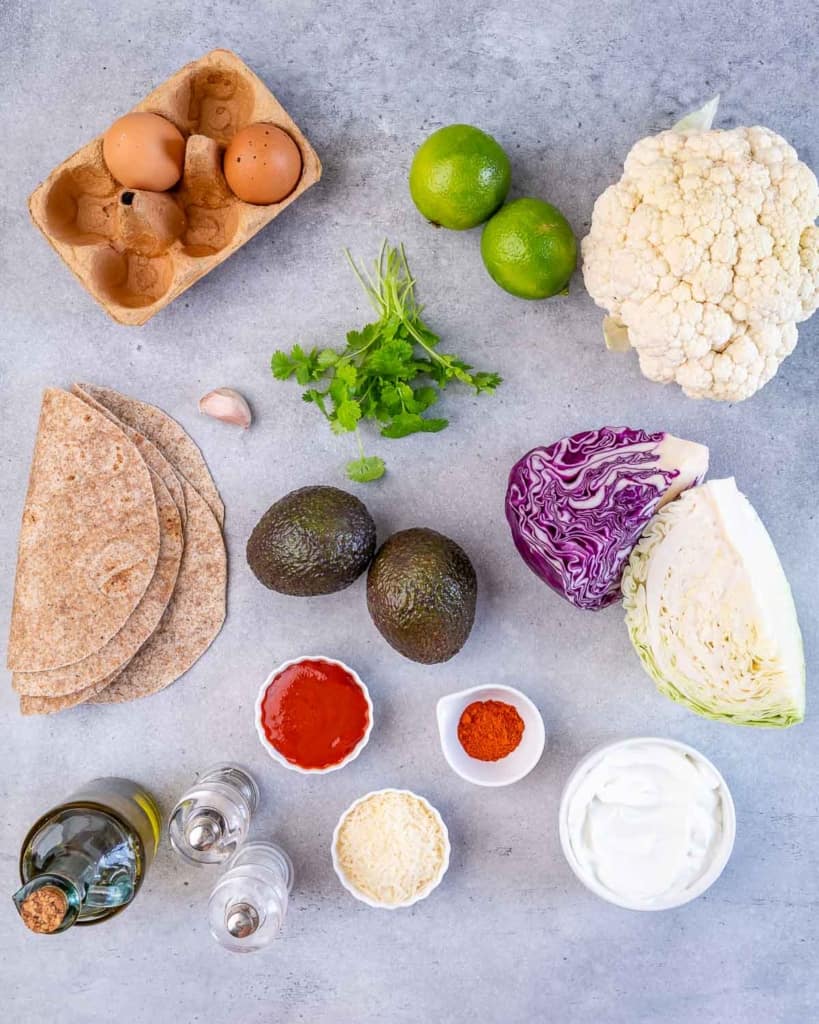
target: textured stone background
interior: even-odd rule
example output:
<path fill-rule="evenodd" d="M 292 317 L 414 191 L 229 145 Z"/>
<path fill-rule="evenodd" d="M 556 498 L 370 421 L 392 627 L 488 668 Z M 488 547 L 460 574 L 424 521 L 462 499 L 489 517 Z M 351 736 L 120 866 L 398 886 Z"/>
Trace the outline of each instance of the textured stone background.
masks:
<path fill-rule="evenodd" d="M 817 318 L 802 329 L 799 348 L 764 392 L 737 408 L 697 403 L 641 379 L 634 358 L 607 355 L 600 338 L 600 317 L 577 276 L 569 298 L 528 305 L 497 290 L 481 267 L 477 233 L 436 232 L 415 213 L 405 178 L 414 148 L 431 129 L 456 120 L 477 123 L 497 136 L 513 158 L 514 194 L 536 194 L 555 202 L 582 236 L 596 195 L 616 177 L 631 143 L 720 91 L 722 126 L 762 122 L 790 138 L 806 161 L 819 168 L 815 86 L 818 74 L 816 5 L 805 0 L 648 3 L 566 2 L 143 2 L 136 5 L 0 0 L 0 181 L 1 380 L 0 459 L 6 513 L 0 520 L 0 621 L 6 633 L 18 523 L 42 387 L 85 378 L 153 401 L 181 420 L 202 445 L 227 503 L 231 570 L 229 618 L 218 641 L 182 683 L 144 703 L 22 721 L 8 685 L 1 691 L 0 890 L 13 892 L 19 843 L 33 818 L 91 776 L 116 773 L 138 778 L 157 793 L 166 811 L 197 769 L 233 757 L 255 770 L 264 795 L 254 835 L 279 837 L 295 858 L 298 880 L 285 933 L 272 949 L 250 958 L 231 957 L 208 938 L 204 909 L 214 874 L 190 870 L 163 848 L 136 904 L 114 922 L 47 940 L 25 933 L 7 896 L 0 900 L 0 1017 L 16 1024 L 174 1021 L 465 1022 L 802 1024 L 817 1017 L 816 949 L 819 903 L 816 716 L 787 734 L 740 730 L 701 720 L 657 696 L 631 651 L 618 608 L 595 615 L 573 611 L 528 573 L 512 547 L 501 510 L 506 473 L 523 450 L 576 430 L 611 422 L 666 429 L 710 444 L 713 476 L 734 474 L 768 525 L 794 587 L 807 647 L 810 684 L 817 652 Z M 274 347 L 291 341 L 335 343 L 368 312 L 340 254 L 344 245 L 369 258 L 385 235 L 405 242 L 430 316 L 450 347 L 507 378 L 496 398 L 447 397 L 451 427 L 443 435 L 370 445 L 389 454 L 390 476 L 359 491 L 378 521 L 380 536 L 411 525 L 431 525 L 461 541 L 478 568 L 482 595 L 474 634 L 462 654 L 444 667 L 423 668 L 404 661 L 383 643 L 366 615 L 362 581 L 345 594 L 314 600 L 284 599 L 261 589 L 244 566 L 243 543 L 260 513 L 286 490 L 315 481 L 339 484 L 349 442 L 333 438 L 294 388 L 272 382 L 267 362 Z M 143 329 L 119 328 L 97 308 L 27 220 L 26 196 L 45 174 L 178 67 L 216 46 L 233 47 L 264 78 L 313 141 L 325 164 L 325 179 L 263 233 Z M 578 757 L 602 741 L 644 732 L 690 741 L 714 759 L 732 784 L 739 820 L 736 852 L 722 879 L 704 898 L 677 912 L 643 916 L 607 906 L 577 884 L 558 850 L 556 814 L 561 785 Z M 354 902 L 334 879 L 327 845 L 338 815 L 352 798 L 388 783 L 414 787 L 441 808 L 454 840 L 451 870 L 435 896 L 408 912 L 378 913 Z M 342 656 L 371 686 L 378 721 L 369 747 L 354 767 L 326 778 L 306 780 L 273 766 L 256 743 L 251 709 L 258 685 L 274 664 L 307 651 Z M 519 684 L 542 708 L 550 741 L 539 768 L 519 786 L 497 792 L 472 788 L 448 772 L 435 735 L 434 702 L 447 691 L 491 679 Z M 199 417 L 195 402 L 206 389 L 239 386 L 253 402 L 258 421 L 246 435 Z"/>

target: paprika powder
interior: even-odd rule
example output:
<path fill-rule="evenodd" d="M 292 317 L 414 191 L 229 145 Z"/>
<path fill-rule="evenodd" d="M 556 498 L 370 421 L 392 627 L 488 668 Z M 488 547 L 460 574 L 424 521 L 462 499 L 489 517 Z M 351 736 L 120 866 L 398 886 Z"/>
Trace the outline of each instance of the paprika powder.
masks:
<path fill-rule="evenodd" d="M 525 724 L 516 708 L 510 704 L 496 700 L 474 701 L 466 707 L 462 713 L 458 724 L 457 735 L 462 747 L 470 757 L 483 761 L 497 761 L 509 755 L 520 743 L 524 732 Z"/>

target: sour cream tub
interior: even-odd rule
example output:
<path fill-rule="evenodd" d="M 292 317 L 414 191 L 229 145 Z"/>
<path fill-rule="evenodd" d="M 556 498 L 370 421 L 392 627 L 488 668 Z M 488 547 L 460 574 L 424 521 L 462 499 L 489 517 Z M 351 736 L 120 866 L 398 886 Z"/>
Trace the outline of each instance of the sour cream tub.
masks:
<path fill-rule="evenodd" d="M 678 908 L 701 895 L 719 878 L 731 855 L 736 833 L 735 807 L 727 783 L 712 763 L 696 749 L 677 741 L 652 737 L 638 737 L 595 748 L 579 762 L 564 786 L 559 813 L 559 831 L 562 850 L 575 875 L 589 890 L 610 903 L 629 910 L 654 911 Z"/>

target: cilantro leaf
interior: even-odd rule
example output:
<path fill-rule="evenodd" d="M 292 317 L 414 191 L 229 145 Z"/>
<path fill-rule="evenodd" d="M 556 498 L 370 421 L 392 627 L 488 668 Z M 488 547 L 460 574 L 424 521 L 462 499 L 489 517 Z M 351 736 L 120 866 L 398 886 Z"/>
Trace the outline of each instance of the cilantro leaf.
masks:
<path fill-rule="evenodd" d="M 389 416 L 401 410 L 401 397 L 397 387 L 394 383 L 389 382 L 380 387 L 380 405 Z"/>
<path fill-rule="evenodd" d="M 402 438 L 418 432 L 438 432 L 446 427 L 449 421 L 442 418 L 434 418 L 426 419 L 415 413 L 400 413 L 394 417 L 392 421 L 381 430 L 381 435 L 388 438 Z"/>
<path fill-rule="evenodd" d="M 361 408 L 358 402 L 354 400 L 345 400 L 336 408 L 335 413 L 336 420 L 344 430 L 350 431 L 355 430 L 357 424 L 361 418 L 362 413 Z"/>
<path fill-rule="evenodd" d="M 318 353 L 316 362 L 318 367 L 325 370 L 338 362 L 340 356 L 333 349 L 327 348 Z"/>
<path fill-rule="evenodd" d="M 395 377 L 412 376 L 411 366 L 413 359 L 413 347 L 408 341 L 394 338 L 385 342 L 367 358 L 366 367 L 369 372 L 378 376 Z"/>
<path fill-rule="evenodd" d="M 486 393 L 492 393 L 502 383 L 502 379 L 497 373 L 487 373 L 483 372 L 475 375 L 472 380 L 472 384 L 475 388 L 477 394 Z"/>
<path fill-rule="evenodd" d="M 347 383 L 337 375 L 332 380 L 329 386 L 329 394 L 335 405 L 339 406 L 350 397 L 350 389 Z"/>
<path fill-rule="evenodd" d="M 335 375 L 335 379 L 341 381 L 349 388 L 354 387 L 358 378 L 358 372 L 355 366 L 349 363 L 338 362 L 336 365 Z"/>
<path fill-rule="evenodd" d="M 288 355 L 282 351 L 276 351 L 273 355 L 271 361 L 271 369 L 275 378 L 279 380 L 286 380 L 292 375 L 295 369 L 295 365 Z"/>
<path fill-rule="evenodd" d="M 427 386 L 414 389 L 414 411 L 419 412 L 423 412 L 437 402 L 439 397 L 439 392 L 432 387 Z"/>
<path fill-rule="evenodd" d="M 399 316 L 393 315 L 381 323 L 379 333 L 382 341 L 389 341 L 396 337 L 403 325 Z"/>
<path fill-rule="evenodd" d="M 307 389 L 302 396 L 303 401 L 316 404 L 324 415 L 328 416 L 324 400 L 326 396 L 326 392 L 321 392 L 316 389 Z"/>
<path fill-rule="evenodd" d="M 382 477 L 386 471 L 384 462 L 380 457 L 376 456 L 362 458 L 348 462 L 346 468 L 347 475 L 350 480 L 361 483 L 374 481 Z"/>
<path fill-rule="evenodd" d="M 360 331 L 350 330 L 346 336 L 347 348 L 350 353 L 357 353 L 365 349 L 373 343 L 379 335 L 379 329 L 380 325 L 377 323 L 369 323 Z"/>

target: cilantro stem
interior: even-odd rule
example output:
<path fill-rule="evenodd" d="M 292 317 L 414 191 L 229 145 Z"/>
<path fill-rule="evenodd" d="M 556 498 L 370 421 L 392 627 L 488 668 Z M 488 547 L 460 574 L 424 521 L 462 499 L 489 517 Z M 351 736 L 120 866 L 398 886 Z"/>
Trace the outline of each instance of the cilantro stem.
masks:
<path fill-rule="evenodd" d="M 376 278 L 374 282 L 365 268 L 359 268 L 348 248 L 343 251 L 356 277 L 368 296 L 375 310 L 385 319 L 394 314 L 399 318 L 413 338 L 433 360 L 452 372 L 453 368 L 451 360 L 435 351 L 425 340 L 414 325 L 423 308 L 416 303 L 414 292 L 415 280 L 411 273 L 403 243 L 396 249 L 387 250 L 386 238 L 382 243 L 375 266 Z"/>
<path fill-rule="evenodd" d="M 386 238 L 382 243 L 378 258 L 375 265 L 376 275 L 376 281 L 372 280 L 365 266 L 359 267 L 355 262 L 349 249 L 344 249 L 345 256 L 352 270 L 368 297 L 376 312 L 383 317 L 388 313 L 381 292 L 381 288 L 384 278 L 384 257 L 387 244 Z"/>

